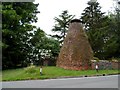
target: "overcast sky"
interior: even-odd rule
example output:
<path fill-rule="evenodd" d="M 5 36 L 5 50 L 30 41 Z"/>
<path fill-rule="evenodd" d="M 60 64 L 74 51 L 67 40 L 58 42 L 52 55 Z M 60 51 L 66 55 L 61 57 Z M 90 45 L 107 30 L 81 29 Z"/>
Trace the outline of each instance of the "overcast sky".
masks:
<path fill-rule="evenodd" d="M 80 18 L 80 16 L 83 11 L 87 6 L 87 2 L 90 0 L 35 0 L 35 3 L 39 3 L 38 10 L 41 12 L 37 15 L 38 19 L 38 22 L 35 24 L 33 25 L 37 25 L 36 26 L 41 28 L 43 30 L 48 34 L 52 34 L 51 30 L 53 27 L 55 23 L 54 22 L 54 17 L 58 17 L 62 12 L 62 11 L 67 10 L 69 11 L 69 14 L 76 15 L 76 18 Z M 103 8 L 102 9 L 101 8 L 102 12 L 106 12 L 110 11 L 113 6 L 113 0 L 96 0 L 101 4 L 99 5 Z"/>

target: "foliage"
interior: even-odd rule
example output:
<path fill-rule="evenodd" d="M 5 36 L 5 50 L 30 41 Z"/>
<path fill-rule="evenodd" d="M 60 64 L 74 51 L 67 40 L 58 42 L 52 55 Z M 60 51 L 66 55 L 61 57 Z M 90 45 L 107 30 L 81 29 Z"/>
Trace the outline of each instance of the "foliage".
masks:
<path fill-rule="evenodd" d="M 96 60 L 96 62 L 99 62 L 99 58 L 95 57 L 93 57 L 93 60 Z"/>
<path fill-rule="evenodd" d="M 59 42 L 52 38 L 48 37 L 44 31 L 39 28 L 37 28 L 30 23 L 37 22 L 37 16 L 36 16 L 39 11 L 37 11 L 38 4 L 34 4 L 33 2 L 14 2 L 12 3 L 3 3 L 2 6 L 2 27 L 2 43 L 0 43 L 0 44 L 2 47 L 3 54 L 3 58 L 2 60 L 3 64 L 2 65 L 3 69 L 21 67 L 27 66 L 31 63 L 38 65 L 43 64 L 43 61 L 49 56 L 53 61 L 55 64 L 55 58 L 57 57 L 59 50 Z"/>
<path fill-rule="evenodd" d="M 120 16 L 120 12 L 119 14 L 120 10 L 117 8 L 115 8 L 115 13 L 110 13 L 108 17 L 109 17 L 109 24 L 108 22 L 109 27 L 107 28 L 105 36 L 106 36 L 106 40 L 104 44 L 104 54 L 107 59 L 108 57 L 108 59 L 113 57 L 120 58 L 120 49 L 119 51 L 120 45 L 120 35 L 119 37 L 120 31 L 120 20 L 119 22 Z"/>
<path fill-rule="evenodd" d="M 39 65 L 41 64 L 42 65 L 44 60 L 47 59 L 52 59 L 53 60 L 54 58 L 54 63 L 57 56 L 58 56 L 59 50 L 60 49 L 59 46 L 59 42 L 56 40 L 52 38 L 47 36 L 44 31 L 39 28 L 36 32 L 35 30 L 35 35 L 31 38 L 31 42 L 33 47 L 32 51 L 33 49 L 32 54 L 32 59 L 31 60 L 34 64 Z"/>
<path fill-rule="evenodd" d="M 37 72 L 36 71 L 36 67 L 33 65 L 30 66 L 25 68 L 25 72 L 29 74 Z"/>
<path fill-rule="evenodd" d="M 38 61 L 41 61 L 41 54 L 44 44 L 45 32 L 39 28 L 34 32 L 34 34 L 30 41 L 32 46 L 31 58 L 30 58 L 32 63 L 34 63 L 34 64 L 38 62 L 41 63 Z"/>
<path fill-rule="evenodd" d="M 82 15 L 81 19 L 84 25 L 85 25 L 85 29 L 92 48 L 94 52 L 94 56 L 99 58 L 100 59 L 107 59 L 112 57 L 118 55 L 117 52 L 119 45 L 117 42 L 119 42 L 116 37 L 117 36 L 119 36 L 116 34 L 117 29 L 116 31 L 115 27 L 117 24 L 116 25 L 116 20 L 114 23 L 114 18 L 107 16 L 103 15 L 105 14 L 101 12 L 101 7 L 100 7 L 98 2 L 88 2 L 88 4 L 89 6 L 84 9 L 84 13 L 82 13 Z M 118 34 L 119 32 L 119 31 L 117 32 Z"/>
<path fill-rule="evenodd" d="M 111 60 L 115 62 L 120 62 L 120 58 L 114 58 L 114 56 Z"/>
<path fill-rule="evenodd" d="M 29 32 L 31 31 L 36 27 L 31 25 L 32 22 L 37 22 L 37 19 L 36 14 L 40 12 L 37 11 L 37 8 L 38 4 L 34 4 L 33 2 L 3 2 L 2 5 L 2 48 L 3 54 L 2 52 L 3 57 L 2 60 L 3 64 L 2 65 L 3 69 L 16 67 L 19 66 L 26 66 L 27 62 L 27 58 L 29 55 L 31 48 L 30 43 L 29 45 L 30 37 L 33 35 Z"/>
<path fill-rule="evenodd" d="M 55 17 L 54 20 L 55 18 L 55 25 L 53 29 L 52 30 L 53 32 L 57 32 L 56 35 L 52 35 L 55 39 L 56 37 L 58 41 L 59 40 L 61 46 L 62 46 L 64 39 L 66 36 L 68 29 L 69 22 L 74 18 L 74 15 L 69 15 L 67 10 L 66 10 L 62 12 L 60 16 L 59 14 L 59 17 Z"/>

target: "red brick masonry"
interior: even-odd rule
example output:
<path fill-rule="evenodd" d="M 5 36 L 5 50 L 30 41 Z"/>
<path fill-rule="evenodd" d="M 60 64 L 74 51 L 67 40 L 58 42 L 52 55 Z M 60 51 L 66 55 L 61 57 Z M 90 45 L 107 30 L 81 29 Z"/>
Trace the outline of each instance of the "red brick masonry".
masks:
<path fill-rule="evenodd" d="M 73 21 L 75 22 L 70 23 L 68 32 L 66 37 L 64 41 L 64 43 L 60 51 L 59 56 L 57 62 L 57 66 L 60 67 L 65 68 L 63 69 L 78 70 L 84 70 L 91 69 L 91 61 L 93 57 L 93 53 L 90 45 L 88 41 L 87 35 L 85 33 L 83 29 L 83 27 L 81 23 L 75 20 Z"/>

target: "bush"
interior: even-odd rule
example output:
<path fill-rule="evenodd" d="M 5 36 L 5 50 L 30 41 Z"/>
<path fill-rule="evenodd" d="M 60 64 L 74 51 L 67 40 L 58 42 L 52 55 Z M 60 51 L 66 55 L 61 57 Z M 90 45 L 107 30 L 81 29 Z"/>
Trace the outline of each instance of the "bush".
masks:
<path fill-rule="evenodd" d="M 95 62 L 99 62 L 99 58 L 95 57 L 92 58 L 95 60 L 97 61 Z"/>
<path fill-rule="evenodd" d="M 112 61 L 116 62 L 120 62 L 120 58 L 114 58 L 113 56 Z"/>
<path fill-rule="evenodd" d="M 35 66 L 33 65 L 30 66 L 26 68 L 25 67 L 25 72 L 28 73 L 35 73 L 37 71 Z"/>

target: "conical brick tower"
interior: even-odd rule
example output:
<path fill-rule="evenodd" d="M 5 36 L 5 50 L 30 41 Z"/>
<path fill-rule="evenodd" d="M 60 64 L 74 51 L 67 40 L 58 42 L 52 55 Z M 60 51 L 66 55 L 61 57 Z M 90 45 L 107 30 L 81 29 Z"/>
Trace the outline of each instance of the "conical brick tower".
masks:
<path fill-rule="evenodd" d="M 56 65 L 59 67 L 61 67 L 65 69 L 76 70 L 84 70 L 91 69 L 91 60 L 93 57 L 93 55 L 91 47 L 88 41 L 88 39 L 83 29 L 83 27 L 80 21 L 81 20 L 75 19 L 70 22 L 70 23 L 68 32 L 63 44 L 63 45 L 60 51 Z"/>

